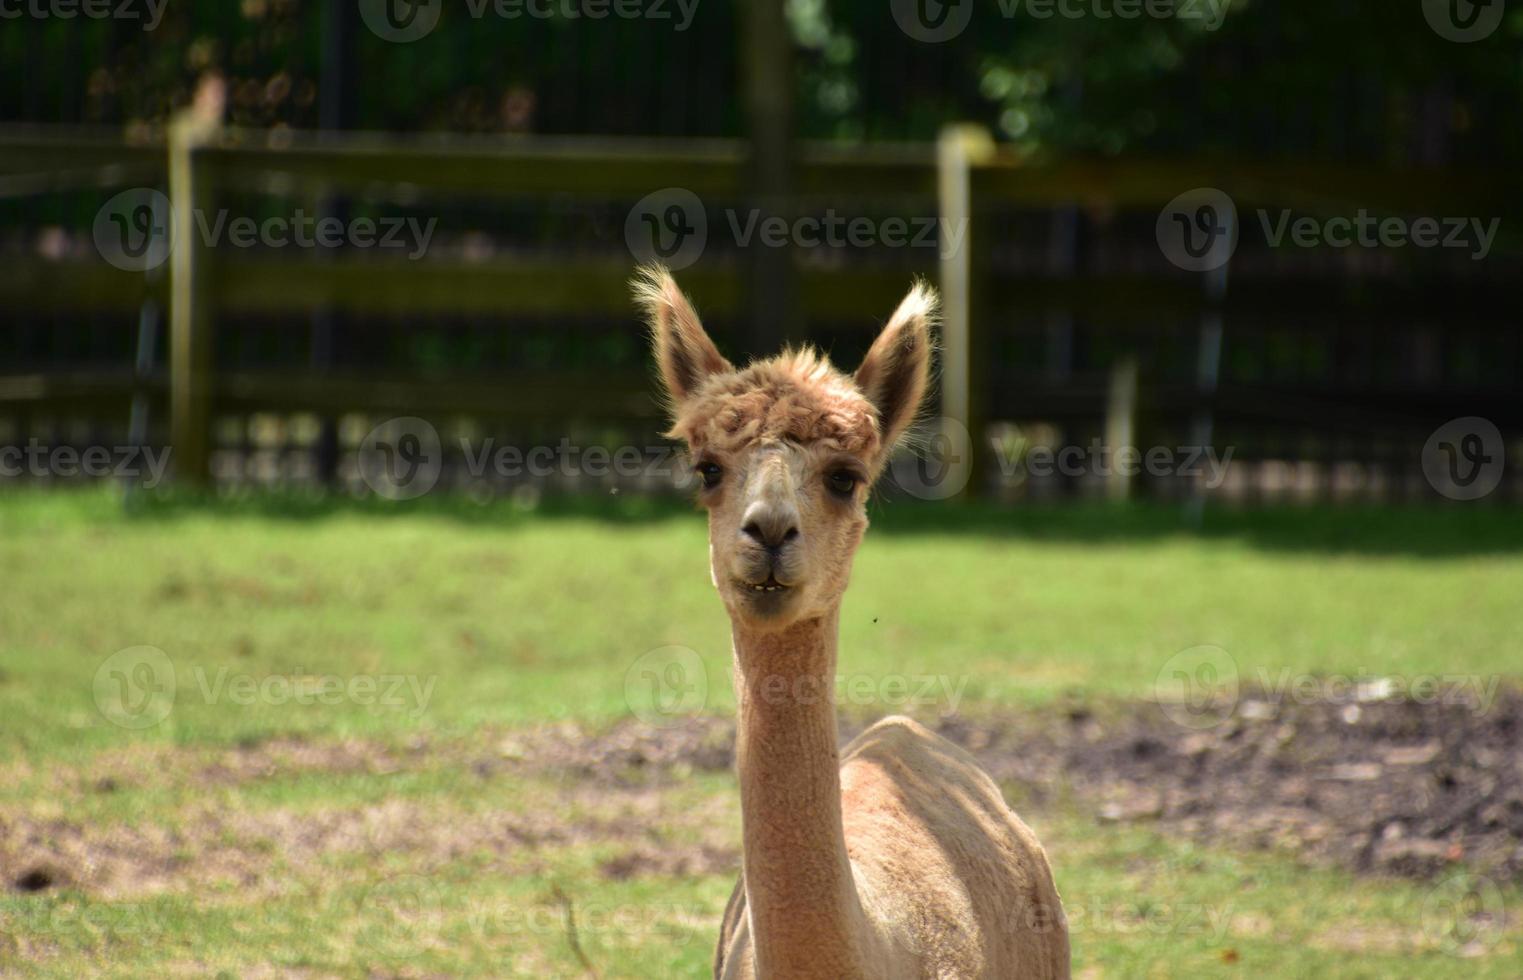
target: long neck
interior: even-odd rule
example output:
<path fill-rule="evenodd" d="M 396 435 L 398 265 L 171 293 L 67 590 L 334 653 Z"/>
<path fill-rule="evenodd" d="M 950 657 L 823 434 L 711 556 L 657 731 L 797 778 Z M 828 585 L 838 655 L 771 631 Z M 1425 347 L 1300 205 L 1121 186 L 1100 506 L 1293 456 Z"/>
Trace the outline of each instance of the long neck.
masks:
<path fill-rule="evenodd" d="M 759 978 L 822 978 L 838 980 L 865 976 L 867 932 L 846 850 L 843 830 L 834 692 L 838 614 L 832 613 L 776 632 L 756 632 L 734 627 L 735 680 L 738 705 L 737 762 L 742 804 L 744 880 Z"/>

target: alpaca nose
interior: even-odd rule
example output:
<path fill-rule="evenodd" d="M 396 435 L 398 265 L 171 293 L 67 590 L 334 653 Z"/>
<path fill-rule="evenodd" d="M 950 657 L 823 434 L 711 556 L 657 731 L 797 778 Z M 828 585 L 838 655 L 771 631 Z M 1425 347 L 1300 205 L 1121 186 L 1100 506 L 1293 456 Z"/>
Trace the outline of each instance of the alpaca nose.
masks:
<path fill-rule="evenodd" d="M 741 532 L 758 544 L 774 552 L 798 537 L 796 514 L 792 510 L 772 507 L 757 508 L 753 507 L 746 513 Z"/>

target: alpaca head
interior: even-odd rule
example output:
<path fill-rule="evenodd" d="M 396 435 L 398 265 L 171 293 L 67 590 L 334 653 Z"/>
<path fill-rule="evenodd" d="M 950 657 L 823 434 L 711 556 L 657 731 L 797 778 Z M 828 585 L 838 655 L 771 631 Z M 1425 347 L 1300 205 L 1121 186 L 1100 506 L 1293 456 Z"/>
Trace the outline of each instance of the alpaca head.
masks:
<path fill-rule="evenodd" d="M 673 423 L 668 435 L 685 441 L 700 484 L 700 502 L 708 510 L 711 576 L 734 622 L 749 628 L 771 630 L 823 614 L 837 604 L 848 582 L 853 555 L 867 526 L 866 498 L 893 445 L 914 419 L 926 389 L 936 300 L 929 287 L 917 283 L 899 306 L 854 374 L 843 374 L 812 349 L 789 351 L 736 370 L 719 352 L 702 327 L 694 309 L 664 269 L 643 270 L 635 283 L 636 296 L 650 323 L 656 360 L 670 400 Z"/>

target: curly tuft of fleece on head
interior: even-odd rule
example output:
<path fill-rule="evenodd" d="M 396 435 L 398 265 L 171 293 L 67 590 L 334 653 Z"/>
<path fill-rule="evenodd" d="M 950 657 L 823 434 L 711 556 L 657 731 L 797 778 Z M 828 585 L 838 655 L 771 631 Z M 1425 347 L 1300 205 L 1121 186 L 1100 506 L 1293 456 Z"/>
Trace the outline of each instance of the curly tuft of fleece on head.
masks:
<path fill-rule="evenodd" d="M 668 436 L 685 439 L 695 452 L 710 447 L 720 451 L 735 451 L 753 442 L 788 441 L 851 453 L 867 459 L 876 459 L 882 447 L 876 412 L 851 379 L 837 370 L 813 348 L 802 348 L 752 363 L 742 370 L 710 376 L 679 408 Z"/>

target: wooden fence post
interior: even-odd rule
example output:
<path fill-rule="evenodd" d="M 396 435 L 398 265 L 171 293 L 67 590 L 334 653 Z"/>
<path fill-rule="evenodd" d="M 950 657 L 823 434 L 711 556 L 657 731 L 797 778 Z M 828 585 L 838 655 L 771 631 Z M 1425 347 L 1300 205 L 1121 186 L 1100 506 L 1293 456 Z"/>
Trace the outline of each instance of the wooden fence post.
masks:
<path fill-rule="evenodd" d="M 760 212 L 760 221 L 782 216 L 791 226 L 794 219 L 794 162 L 793 103 L 794 99 L 793 42 L 782 0 L 746 0 L 740 6 L 740 54 L 749 140 L 746 174 L 746 204 Z M 749 354 L 761 354 L 787 343 L 802 343 L 807 337 L 796 296 L 795 247 L 791 239 L 780 247 L 769 247 L 756 239 L 750 244 L 747 321 L 742 328 Z"/>
<path fill-rule="evenodd" d="M 982 290 L 980 271 L 985 265 L 974 207 L 974 167 L 993 156 L 993 142 L 987 131 L 978 125 L 958 124 L 943 128 L 937 142 L 938 192 L 941 225 L 940 284 L 942 307 L 941 340 L 941 409 L 943 444 L 956 446 L 960 441 L 959 425 L 967 434 L 966 461 L 955 464 L 966 466 L 963 496 L 980 494 L 983 490 L 989 446 L 986 437 L 987 416 L 982 388 L 983 359 L 977 357 L 981 332 L 975 324 Z M 977 374 L 972 369 L 977 362 L 981 373 Z"/>
<path fill-rule="evenodd" d="M 222 110 L 222 80 L 212 78 L 203 82 L 194 105 L 173 118 L 168 131 L 168 186 L 172 210 L 173 240 L 170 262 L 170 404 L 171 442 L 175 478 L 183 484 L 199 488 L 209 483 L 210 419 L 212 372 L 212 312 L 206 279 L 208 275 L 206 245 L 200 238 L 197 214 L 204 214 L 212 200 L 204 163 L 197 160 L 197 149 L 213 139 L 220 125 Z"/>
<path fill-rule="evenodd" d="M 1107 494 L 1111 500 L 1125 500 L 1129 497 L 1132 476 L 1121 463 L 1121 453 L 1136 451 L 1135 427 L 1138 379 L 1138 361 L 1135 355 L 1125 355 L 1112 366 L 1106 411 L 1105 444 L 1111 455 L 1110 467 L 1107 474 Z"/>

